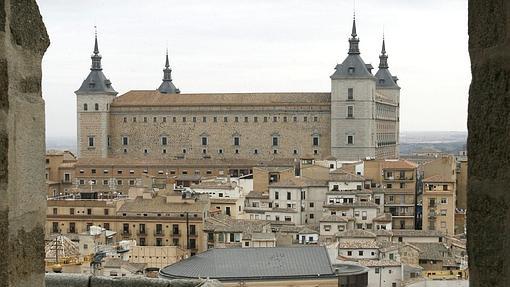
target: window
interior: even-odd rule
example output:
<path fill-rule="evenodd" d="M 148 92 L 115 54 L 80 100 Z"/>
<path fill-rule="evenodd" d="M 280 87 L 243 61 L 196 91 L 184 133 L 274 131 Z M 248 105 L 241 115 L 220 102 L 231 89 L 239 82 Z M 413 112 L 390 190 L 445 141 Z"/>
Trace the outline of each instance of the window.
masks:
<path fill-rule="evenodd" d="M 355 70 L 355 68 L 353 67 L 349 67 L 348 70 L 349 75 L 350 74 L 354 74 Z"/>
<path fill-rule="evenodd" d="M 157 117 L 153 117 L 153 122 L 156 123 L 157 121 Z"/>
<path fill-rule="evenodd" d="M 348 92 L 347 99 L 349 100 L 353 100 L 354 96 L 353 98 L 353 88 L 348 88 Z"/>
<path fill-rule="evenodd" d="M 277 122 L 277 117 L 275 115 L 273 118 L 273 122 Z"/>
<path fill-rule="evenodd" d="M 277 191 L 275 191 L 274 194 L 276 200 L 280 199 L 279 198 L 279 192 Z"/>
<path fill-rule="evenodd" d="M 83 106 L 83 110 L 86 111 L 88 110 L 88 105 L 85 103 Z"/>
<path fill-rule="evenodd" d="M 347 256 L 352 256 L 352 251 L 347 251 Z"/>
<path fill-rule="evenodd" d="M 95 145 L 94 138 L 93 136 L 89 136 L 88 139 L 88 146 L 90 147 L 94 147 Z"/>
<path fill-rule="evenodd" d="M 196 226 L 192 224 L 190 224 L 189 227 L 189 234 L 192 235 L 196 235 Z"/>
<path fill-rule="evenodd" d="M 94 107 L 95 111 L 98 111 L 99 109 L 99 104 L 97 103 L 95 103 Z"/>
<path fill-rule="evenodd" d="M 273 136 L 272 139 L 272 146 L 278 146 L 278 138 L 277 136 Z"/>
<path fill-rule="evenodd" d="M 122 145 L 127 146 L 129 143 L 129 138 L 127 136 L 123 136 L 122 139 Z"/>
<path fill-rule="evenodd" d="M 380 273 L 380 269 L 381 268 L 377 267 L 375 269 L 375 274 L 379 274 Z"/>
<path fill-rule="evenodd" d="M 207 146 L 208 144 L 208 138 L 204 136 L 204 137 L 201 138 L 201 143 L 203 146 Z"/>
<path fill-rule="evenodd" d="M 308 121 L 308 117 L 306 116 L 304 116 L 303 119 L 304 122 L 307 122 Z"/>
<path fill-rule="evenodd" d="M 287 192 L 287 200 L 291 200 L 291 192 Z"/>
<path fill-rule="evenodd" d="M 166 136 L 162 136 L 161 139 L 161 145 L 162 145 L 166 146 L 168 143 L 168 138 Z"/>
<path fill-rule="evenodd" d="M 235 136 L 233 140 L 234 140 L 234 146 L 239 146 L 240 144 L 240 138 L 239 136 Z"/>
<path fill-rule="evenodd" d="M 443 190 L 446 191 L 448 190 L 448 185 L 443 185 Z"/>
<path fill-rule="evenodd" d="M 359 256 L 363 256 L 364 255 L 364 251 L 360 251 L 358 252 Z"/>
<path fill-rule="evenodd" d="M 226 122 L 228 122 L 228 117 L 224 117 L 223 121 Z"/>
<path fill-rule="evenodd" d="M 312 142 L 313 146 L 318 146 L 319 144 L 319 137 L 317 136 L 315 136 L 312 138 Z"/>
<path fill-rule="evenodd" d="M 135 117 L 133 117 L 132 120 L 132 122 L 137 122 L 137 118 Z"/>
<path fill-rule="evenodd" d="M 353 106 L 347 106 L 347 118 L 353 118 Z"/>
<path fill-rule="evenodd" d="M 314 219 L 314 215 L 315 214 L 311 213 L 309 218 L 312 219 Z"/>
<path fill-rule="evenodd" d="M 268 120 L 267 116 L 266 118 L 265 116 L 263 119 L 264 122 L 267 122 Z"/>
<path fill-rule="evenodd" d="M 143 117 L 143 122 L 146 123 L 147 123 L 148 120 L 147 117 Z"/>
<path fill-rule="evenodd" d="M 254 117 L 254 122 L 258 122 L 258 117 Z"/>
<path fill-rule="evenodd" d="M 206 123 L 207 121 L 207 117 L 204 116 L 202 119 L 202 122 Z"/>
<path fill-rule="evenodd" d="M 127 123 L 127 117 L 124 117 L 123 120 L 124 123 Z"/>
<path fill-rule="evenodd" d="M 297 116 L 294 116 L 293 118 L 293 122 L 297 122 Z"/>
<path fill-rule="evenodd" d="M 254 149 L 254 154 L 258 154 L 258 149 Z"/>
<path fill-rule="evenodd" d="M 447 204 L 447 198 L 441 198 L 441 204 Z"/>
<path fill-rule="evenodd" d="M 288 120 L 287 116 L 284 116 L 283 118 L 283 122 L 287 122 Z"/>
<path fill-rule="evenodd" d="M 314 203 L 312 202 L 310 202 L 309 205 L 310 208 L 313 208 L 314 207 Z"/>
<path fill-rule="evenodd" d="M 166 122 L 166 119 L 168 118 L 164 117 L 162 118 L 162 122 Z M 175 116 L 174 118 L 174 123 L 175 121 Z"/>
<path fill-rule="evenodd" d="M 76 233 L 76 227 L 74 222 L 70 222 L 69 225 L 69 233 Z"/>
<path fill-rule="evenodd" d="M 104 211 L 104 215 L 109 215 L 109 209 L 105 208 Z"/>
<path fill-rule="evenodd" d="M 177 121 L 176 117 L 174 117 L 171 119 L 173 120 L 171 121 L 175 123 Z"/>
<path fill-rule="evenodd" d="M 186 120 L 186 117 L 182 117 L 182 121 L 183 123 L 186 122 L 187 118 Z"/>
<path fill-rule="evenodd" d="M 298 150 L 296 149 L 294 149 L 293 152 L 294 155 L 297 155 L 298 154 Z"/>
<path fill-rule="evenodd" d="M 347 137 L 347 144 L 351 145 L 352 143 L 353 145 L 353 140 L 354 142 L 353 137 L 354 136 L 350 135 L 348 136 Z"/>
<path fill-rule="evenodd" d="M 223 149 L 218 149 L 218 154 L 223 154 Z"/>
<path fill-rule="evenodd" d="M 195 122 L 196 122 L 196 117 L 192 117 L 192 121 Z"/>
<path fill-rule="evenodd" d="M 234 122 L 237 122 L 235 123 L 239 122 L 239 120 L 238 116 L 235 116 L 234 118 Z"/>

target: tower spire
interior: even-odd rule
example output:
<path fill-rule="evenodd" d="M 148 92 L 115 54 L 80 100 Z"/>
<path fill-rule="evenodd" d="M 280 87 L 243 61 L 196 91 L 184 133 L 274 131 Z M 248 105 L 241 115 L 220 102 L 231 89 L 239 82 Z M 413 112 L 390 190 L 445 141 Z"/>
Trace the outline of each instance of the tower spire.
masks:
<path fill-rule="evenodd" d="M 164 75 L 162 82 L 158 89 L 160 93 L 180 93 L 180 90 L 176 88 L 174 84 L 172 83 L 172 79 L 171 75 L 172 69 L 170 68 L 169 61 L 168 53 L 168 49 L 167 47 L 166 54 L 165 65 L 165 69 L 163 69 Z"/>
<path fill-rule="evenodd" d="M 388 69 L 388 63 L 387 61 L 388 57 L 386 54 L 385 41 L 385 37 L 383 32 L 382 48 L 381 53 L 382 54 L 378 57 L 380 58 L 379 69 Z"/>
<path fill-rule="evenodd" d="M 91 56 L 92 62 L 91 70 L 102 70 L 101 63 L 101 56 L 99 53 L 98 45 L 97 32 L 97 28 L 98 27 L 94 26 L 95 30 L 95 39 L 93 55 Z"/>
<path fill-rule="evenodd" d="M 354 12 L 353 18 L 353 22 L 351 36 L 352 36 L 349 40 L 350 45 L 348 54 L 360 54 L 359 47 L 359 39 L 357 36 L 356 25 L 356 21 L 355 14 Z"/>

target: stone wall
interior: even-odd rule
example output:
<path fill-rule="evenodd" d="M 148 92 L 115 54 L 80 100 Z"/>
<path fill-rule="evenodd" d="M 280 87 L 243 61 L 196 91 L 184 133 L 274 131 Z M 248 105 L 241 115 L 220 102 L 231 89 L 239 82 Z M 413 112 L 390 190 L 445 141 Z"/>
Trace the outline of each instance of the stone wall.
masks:
<path fill-rule="evenodd" d="M 45 172 L 45 133 L 44 102 L 41 96 L 41 59 L 50 42 L 37 5 L 34 0 L 25 0 L 13 1 L 0 1 L 0 259 L 0 286 L 43 286 L 44 274 L 44 260 Z"/>
<path fill-rule="evenodd" d="M 45 282 L 47 287 L 143 287 L 195 287 L 199 286 L 204 287 L 219 287 L 223 286 L 221 283 L 215 280 L 176 280 L 156 279 L 152 279 L 141 277 L 135 277 L 113 278 L 87 275 L 73 274 L 46 274 Z"/>
<path fill-rule="evenodd" d="M 471 286 L 510 286 L 510 190 L 510 37 L 510 2 L 503 0 L 469 0 L 469 50 L 471 59 L 472 79 L 470 90 L 468 116 L 468 154 L 469 158 L 468 173 L 468 208 L 467 231 Z"/>

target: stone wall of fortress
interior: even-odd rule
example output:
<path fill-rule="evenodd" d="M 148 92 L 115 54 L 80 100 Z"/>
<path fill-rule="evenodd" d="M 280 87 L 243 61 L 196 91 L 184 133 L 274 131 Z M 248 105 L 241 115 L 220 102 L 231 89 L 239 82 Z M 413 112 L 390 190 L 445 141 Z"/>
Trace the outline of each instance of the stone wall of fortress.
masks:
<path fill-rule="evenodd" d="M 232 106 L 156 107 L 116 107 L 112 105 L 110 120 L 111 147 L 109 149 L 109 156 L 132 158 L 156 158 L 171 159 L 183 157 L 197 159 L 207 157 L 214 159 L 240 159 L 269 160 L 283 158 L 294 158 L 309 156 L 324 158 L 330 155 L 330 104 L 320 105 L 278 106 L 272 105 L 252 107 L 248 105 L 242 106 Z M 318 146 L 314 146 L 313 136 L 319 136 Z M 128 136 L 128 145 L 124 145 L 122 140 L 124 136 Z M 234 145 L 234 137 L 239 137 L 239 146 Z M 273 145 L 273 137 L 278 137 L 278 146 Z M 167 136 L 167 144 L 163 146 L 161 138 Z M 207 137 L 207 145 L 202 145 L 202 137 Z"/>

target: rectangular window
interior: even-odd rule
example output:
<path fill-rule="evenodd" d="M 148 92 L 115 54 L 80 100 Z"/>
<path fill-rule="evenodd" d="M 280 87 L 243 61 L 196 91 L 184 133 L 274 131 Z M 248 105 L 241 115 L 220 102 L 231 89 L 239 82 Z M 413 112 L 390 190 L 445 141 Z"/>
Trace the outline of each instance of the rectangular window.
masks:
<path fill-rule="evenodd" d="M 318 117 L 316 116 L 314 116 L 313 119 L 314 122 L 318 122 Z"/>
<path fill-rule="evenodd" d="M 304 122 L 307 122 L 308 121 L 308 117 L 306 116 L 304 116 L 303 119 Z"/>
<path fill-rule="evenodd" d="M 122 139 L 122 143 L 125 147 L 126 146 L 129 144 L 129 138 L 127 136 L 123 136 Z"/>
<path fill-rule="evenodd" d="M 264 117 L 263 120 L 265 122 L 267 122 L 268 118 L 266 117 Z"/>
<path fill-rule="evenodd" d="M 192 117 L 192 121 L 195 122 L 196 122 L 196 117 Z"/>
<path fill-rule="evenodd" d="M 237 116 L 234 118 L 234 122 L 239 122 L 239 118 Z"/>
<path fill-rule="evenodd" d="M 347 106 L 347 118 L 353 118 L 353 106 Z"/>
<path fill-rule="evenodd" d="M 279 199 L 279 192 L 276 191 L 274 192 L 275 200 L 277 200 Z"/>
<path fill-rule="evenodd" d="M 213 122 L 217 123 L 215 122 L 217 122 L 217 117 L 213 117 Z"/>
<path fill-rule="evenodd" d="M 224 117 L 224 122 L 228 122 L 228 117 Z"/>
<path fill-rule="evenodd" d="M 353 88 L 348 88 L 348 94 L 347 99 L 349 100 L 353 100 L 354 96 L 353 98 Z"/>
<path fill-rule="evenodd" d="M 166 117 L 163 117 L 162 120 L 162 122 L 166 122 Z"/>
<path fill-rule="evenodd" d="M 258 122 L 258 117 L 254 117 L 254 122 Z"/>
<path fill-rule="evenodd" d="M 166 146 L 168 142 L 167 138 L 168 137 L 165 136 L 161 137 L 161 145 L 162 145 Z"/>
<path fill-rule="evenodd" d="M 145 122 L 146 124 L 148 120 L 147 117 L 143 117 L 144 124 Z"/>
<path fill-rule="evenodd" d="M 347 138 L 347 144 L 353 144 L 353 136 L 349 135 Z"/>
<path fill-rule="evenodd" d="M 240 138 L 238 137 L 234 137 L 234 146 L 239 146 L 240 144 Z"/>
<path fill-rule="evenodd" d="M 272 138 L 272 146 L 278 146 L 278 137 L 274 136 Z"/>
<path fill-rule="evenodd" d="M 275 115 L 273 118 L 273 122 L 277 122 L 277 117 Z"/>
<path fill-rule="evenodd" d="M 134 122 L 138 121 L 137 120 L 136 117 L 133 117 L 132 120 Z"/>
<path fill-rule="evenodd" d="M 291 200 L 291 192 L 287 192 L 287 200 Z"/>
<path fill-rule="evenodd" d="M 202 120 L 205 124 L 207 121 L 207 117 L 204 116 Z"/>
<path fill-rule="evenodd" d="M 157 117 L 153 117 L 153 122 L 156 123 L 157 121 Z"/>
<path fill-rule="evenodd" d="M 297 122 L 297 116 L 294 116 L 293 118 L 293 122 Z"/>
<path fill-rule="evenodd" d="M 201 140 L 201 142 L 203 146 L 207 146 L 208 144 L 208 138 L 206 137 L 202 137 Z"/>
<path fill-rule="evenodd" d="M 244 122 L 248 122 L 249 120 L 249 118 L 248 117 L 244 117 Z"/>
<path fill-rule="evenodd" d="M 105 208 L 104 211 L 104 215 L 109 215 L 109 209 Z"/>
<path fill-rule="evenodd" d="M 89 138 L 88 136 L 88 146 L 90 147 L 94 147 L 95 145 L 94 141 L 94 137 L 90 136 Z"/>
<path fill-rule="evenodd" d="M 186 117 L 182 117 L 182 122 L 186 122 Z"/>
<path fill-rule="evenodd" d="M 173 121 L 175 124 L 176 120 L 176 117 L 173 117 L 172 119 L 172 123 Z"/>
<path fill-rule="evenodd" d="M 313 146 L 318 146 L 319 144 L 319 138 L 318 136 L 314 136 L 312 142 Z"/>

